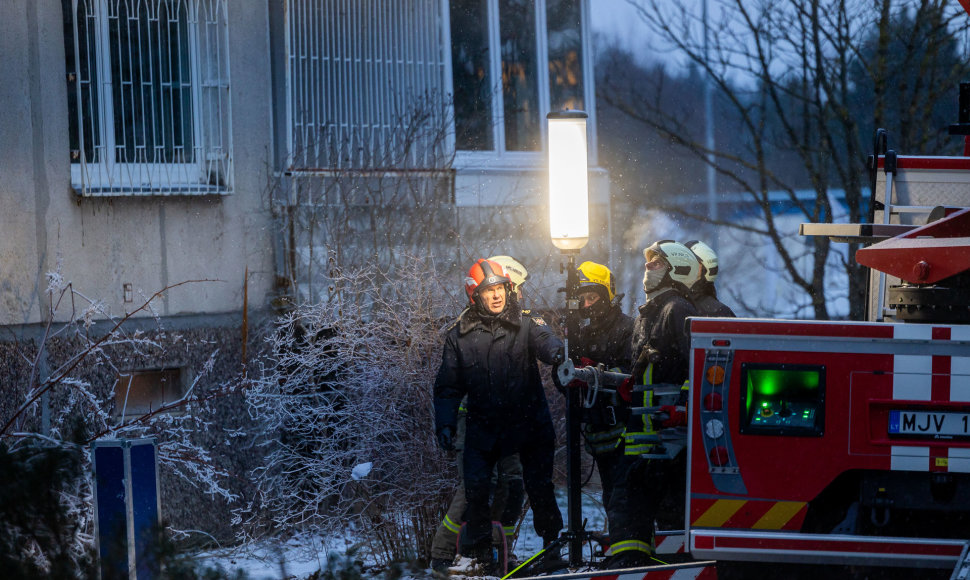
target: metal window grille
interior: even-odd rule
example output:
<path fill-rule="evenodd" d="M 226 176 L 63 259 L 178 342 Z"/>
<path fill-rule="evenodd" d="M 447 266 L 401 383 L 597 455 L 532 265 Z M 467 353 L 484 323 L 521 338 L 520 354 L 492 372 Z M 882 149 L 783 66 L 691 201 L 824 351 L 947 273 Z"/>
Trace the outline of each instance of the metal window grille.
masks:
<path fill-rule="evenodd" d="M 289 170 L 294 172 L 345 169 L 375 170 L 422 169 L 441 167 L 445 156 L 452 147 L 441 131 L 448 119 L 445 84 L 447 7 L 442 0 L 288 0 L 286 20 Z"/>
<path fill-rule="evenodd" d="M 71 140 L 72 185 L 82 196 L 231 194 L 232 156 L 230 113 L 227 19 L 227 0 L 64 0 Z"/>

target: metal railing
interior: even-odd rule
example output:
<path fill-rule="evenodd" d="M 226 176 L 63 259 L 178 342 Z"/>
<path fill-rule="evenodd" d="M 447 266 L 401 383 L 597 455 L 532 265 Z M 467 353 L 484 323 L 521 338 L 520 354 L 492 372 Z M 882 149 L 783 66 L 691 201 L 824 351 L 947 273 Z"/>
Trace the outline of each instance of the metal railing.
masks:
<path fill-rule="evenodd" d="M 312 172 L 331 169 L 437 168 L 450 149 L 448 134 L 439 128 L 447 124 L 450 108 L 446 93 L 447 12 L 443 0 L 286 0 L 286 55 L 288 152 L 287 172 Z"/>

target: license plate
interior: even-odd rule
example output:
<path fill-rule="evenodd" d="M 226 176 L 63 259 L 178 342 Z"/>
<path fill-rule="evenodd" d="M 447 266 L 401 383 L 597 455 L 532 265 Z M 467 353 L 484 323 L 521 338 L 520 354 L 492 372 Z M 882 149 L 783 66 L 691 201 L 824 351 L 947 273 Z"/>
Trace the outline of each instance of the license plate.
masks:
<path fill-rule="evenodd" d="M 970 413 L 913 411 L 890 411 L 888 434 L 940 436 L 970 436 Z"/>

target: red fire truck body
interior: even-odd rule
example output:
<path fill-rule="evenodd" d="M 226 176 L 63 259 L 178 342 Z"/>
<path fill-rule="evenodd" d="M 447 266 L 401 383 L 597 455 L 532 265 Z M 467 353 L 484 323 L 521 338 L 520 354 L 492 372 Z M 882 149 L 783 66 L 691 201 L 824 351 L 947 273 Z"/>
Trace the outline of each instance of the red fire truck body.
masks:
<path fill-rule="evenodd" d="M 689 550 L 695 557 L 725 560 L 954 567 L 961 554 L 965 538 L 903 538 L 884 533 L 900 510 L 926 513 L 968 509 L 967 500 L 954 498 L 970 489 L 970 326 L 707 318 L 691 320 L 692 355 L 687 513 Z"/>
<path fill-rule="evenodd" d="M 561 578 L 591 579 L 619 575 L 624 580 L 653 580 L 671 572 L 698 578 L 720 577 L 767 578 L 816 577 L 819 569 L 804 565 L 865 566 L 952 570 L 952 578 L 970 579 L 970 207 L 970 157 L 892 157 L 888 168 L 883 155 L 873 159 L 873 220 L 865 224 L 802 224 L 802 233 L 868 245 L 856 252 L 856 261 L 871 268 L 866 322 L 715 318 L 692 318 L 688 428 L 660 435 L 672 461 L 686 444 L 686 486 L 683 530 L 657 532 L 657 556 L 688 553 L 692 559 L 674 566 L 573 574 Z M 592 384 L 599 382 L 598 373 L 581 376 Z M 756 572 L 749 569 L 762 563 L 770 565 Z M 565 385 L 573 375 L 559 377 Z"/>
<path fill-rule="evenodd" d="M 872 203 L 878 207 L 872 224 L 803 224 L 802 233 L 873 244 L 856 252 L 858 263 L 871 267 L 868 314 L 872 322 L 849 322 L 703 318 L 691 320 L 692 353 L 687 506 L 687 548 L 694 557 L 728 561 L 953 568 L 966 562 L 970 528 L 970 323 L 970 208 L 970 165 L 965 158 L 893 157 L 888 169 L 884 157 L 877 157 L 871 167 L 880 174 Z"/>

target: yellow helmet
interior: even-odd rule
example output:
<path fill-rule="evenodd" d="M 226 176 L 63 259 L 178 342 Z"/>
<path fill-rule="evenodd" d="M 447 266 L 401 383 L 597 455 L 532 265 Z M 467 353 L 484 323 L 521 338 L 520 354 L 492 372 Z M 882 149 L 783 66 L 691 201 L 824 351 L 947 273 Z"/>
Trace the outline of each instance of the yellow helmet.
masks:
<path fill-rule="evenodd" d="M 524 283 L 528 276 L 528 271 L 518 260 L 506 255 L 489 257 L 489 260 L 500 264 L 511 281 L 513 291 Z"/>
<path fill-rule="evenodd" d="M 603 298 L 610 302 L 614 299 L 615 293 L 615 287 L 613 275 L 609 269 L 604 265 L 589 261 L 581 263 L 577 269 L 579 276 L 580 282 L 579 286 L 581 291 L 586 290 L 594 290 L 599 292 Z"/>

